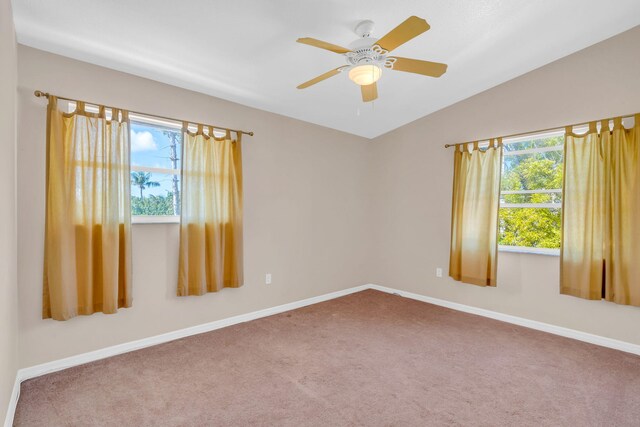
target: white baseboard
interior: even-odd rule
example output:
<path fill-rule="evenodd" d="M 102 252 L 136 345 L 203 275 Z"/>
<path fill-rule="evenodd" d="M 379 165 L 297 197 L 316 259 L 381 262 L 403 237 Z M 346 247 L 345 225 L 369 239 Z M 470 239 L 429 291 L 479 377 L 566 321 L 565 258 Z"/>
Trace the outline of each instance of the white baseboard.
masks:
<path fill-rule="evenodd" d="M 8 405 L 5 420 L 4 427 L 12 427 L 18 400 L 20 393 L 20 387 L 21 381 L 17 373 L 15 379 L 13 388 Z"/>
<path fill-rule="evenodd" d="M 388 293 L 396 294 L 404 297 L 472 314 L 478 315 L 513 324 L 569 338 L 638 355 L 640 355 L 640 345 L 605 337 L 576 330 L 542 322 L 471 306 L 431 297 L 386 287 L 373 284 L 369 284 L 368 288 Z"/>
<path fill-rule="evenodd" d="M 21 381 L 101 359 L 159 344 L 190 336 L 207 332 L 272 315 L 333 299 L 367 289 L 367 284 L 346 289 L 273 307 L 223 319 L 174 331 L 138 340 L 116 345 L 85 353 L 26 368 L 20 369 L 18 373 Z"/>
<path fill-rule="evenodd" d="M 5 421 L 5 427 L 11 427 L 20 391 L 20 385 L 22 381 L 75 366 L 155 345 L 249 321 L 333 299 L 368 289 L 372 289 L 464 312 L 482 316 L 594 344 L 634 354 L 640 355 L 640 345 L 630 343 L 575 330 L 524 318 L 404 291 L 373 284 L 367 284 L 277 306 L 166 333 L 85 353 L 18 370 Z"/>

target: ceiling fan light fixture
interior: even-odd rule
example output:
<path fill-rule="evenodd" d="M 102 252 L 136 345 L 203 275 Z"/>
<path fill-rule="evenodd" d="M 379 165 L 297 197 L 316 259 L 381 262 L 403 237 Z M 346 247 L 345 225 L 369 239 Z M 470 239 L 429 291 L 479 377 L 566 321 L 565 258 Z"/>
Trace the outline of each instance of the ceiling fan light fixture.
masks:
<path fill-rule="evenodd" d="M 380 79 L 382 73 L 382 69 L 378 66 L 373 64 L 368 64 L 364 65 L 360 65 L 356 66 L 349 71 L 348 75 L 351 80 L 355 83 L 361 86 L 364 86 L 372 84 L 376 82 Z"/>
<path fill-rule="evenodd" d="M 347 64 L 329 71 L 297 86 L 298 89 L 305 89 L 340 73 L 348 74 L 349 79 L 359 85 L 363 102 L 371 102 L 378 98 L 377 82 L 381 77 L 383 68 L 391 70 L 422 75 L 432 77 L 439 77 L 447 71 L 447 64 L 393 56 L 388 55 L 395 49 L 430 29 L 429 24 L 422 18 L 415 16 L 411 16 L 405 20 L 381 38 L 374 38 L 370 36 L 373 31 L 374 23 L 369 20 L 360 22 L 355 29 L 358 39 L 349 44 L 347 48 L 310 37 L 298 38 L 297 42 L 326 50 L 343 56 Z"/>

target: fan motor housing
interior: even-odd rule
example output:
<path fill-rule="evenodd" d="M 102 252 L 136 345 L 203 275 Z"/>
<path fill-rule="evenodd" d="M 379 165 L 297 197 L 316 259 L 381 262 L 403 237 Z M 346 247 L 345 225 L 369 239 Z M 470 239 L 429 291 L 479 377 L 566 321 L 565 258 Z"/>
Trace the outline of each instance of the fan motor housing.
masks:
<path fill-rule="evenodd" d="M 371 42 L 367 42 L 366 46 L 354 49 L 350 52 L 344 54 L 347 59 L 347 61 L 351 66 L 355 66 L 369 64 L 373 64 L 383 68 L 392 68 L 396 58 L 389 58 L 386 56 L 388 52 L 375 44 L 372 45 Z M 364 38 L 360 40 L 365 40 L 368 38 Z M 370 39 L 375 41 L 377 39 Z"/>

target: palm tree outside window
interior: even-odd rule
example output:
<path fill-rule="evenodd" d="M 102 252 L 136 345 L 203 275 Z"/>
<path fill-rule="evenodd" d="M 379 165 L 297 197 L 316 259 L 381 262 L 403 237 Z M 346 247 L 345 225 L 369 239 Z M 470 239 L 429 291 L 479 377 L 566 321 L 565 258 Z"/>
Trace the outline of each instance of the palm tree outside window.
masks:
<path fill-rule="evenodd" d="M 178 222 L 180 213 L 180 172 L 181 164 L 180 159 L 182 139 L 181 128 L 176 124 L 174 128 L 168 123 L 157 123 L 144 117 L 133 116 L 131 120 L 131 202 L 132 218 L 134 222 Z"/>
<path fill-rule="evenodd" d="M 151 181 L 151 173 L 139 172 L 131 172 L 131 182 L 133 186 L 139 187 L 140 195 L 140 199 L 144 199 L 143 193 L 144 189 L 149 188 L 160 187 L 160 183 L 155 181 Z"/>

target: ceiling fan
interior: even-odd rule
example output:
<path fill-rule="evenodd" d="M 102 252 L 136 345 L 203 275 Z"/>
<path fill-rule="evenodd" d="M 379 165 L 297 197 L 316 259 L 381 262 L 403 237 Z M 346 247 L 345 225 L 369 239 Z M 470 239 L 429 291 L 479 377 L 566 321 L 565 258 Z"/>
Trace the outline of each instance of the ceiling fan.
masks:
<path fill-rule="evenodd" d="M 440 77 L 448 69 L 446 64 L 387 55 L 394 49 L 430 29 L 429 24 L 423 19 L 415 16 L 411 16 L 380 39 L 370 37 L 375 23 L 369 20 L 362 21 L 356 26 L 355 31 L 359 38 L 350 44 L 349 49 L 309 37 L 299 38 L 297 42 L 310 45 L 344 55 L 348 64 L 329 71 L 298 86 L 297 89 L 303 89 L 343 72 L 347 72 L 350 79 L 355 83 L 361 86 L 362 98 L 364 102 L 369 102 L 374 100 L 378 97 L 377 82 L 381 77 L 383 68 L 419 74 L 434 77 Z"/>

